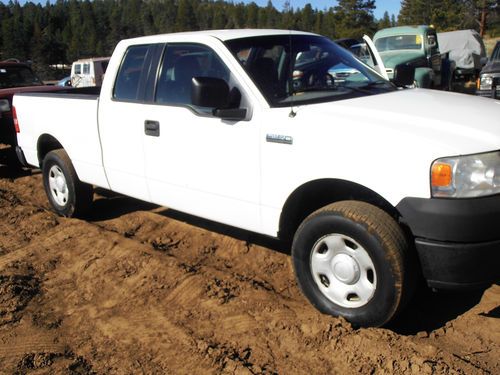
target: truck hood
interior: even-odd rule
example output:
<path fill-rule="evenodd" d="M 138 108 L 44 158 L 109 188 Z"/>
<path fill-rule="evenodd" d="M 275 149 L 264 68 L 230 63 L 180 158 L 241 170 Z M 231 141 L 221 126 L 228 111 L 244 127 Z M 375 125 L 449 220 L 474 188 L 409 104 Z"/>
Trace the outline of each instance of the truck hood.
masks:
<path fill-rule="evenodd" d="M 391 51 L 379 52 L 382 59 L 386 68 L 394 68 L 398 65 L 403 63 L 407 63 L 416 60 L 420 58 L 424 58 L 422 51 L 413 51 L 409 50 L 407 51 Z"/>
<path fill-rule="evenodd" d="M 475 96 L 424 89 L 406 89 L 378 95 L 301 107 L 298 114 L 308 124 L 317 123 L 319 118 L 329 118 L 327 126 L 341 125 L 355 138 L 362 134 L 367 137 L 374 137 L 373 141 L 387 147 L 387 137 L 391 138 L 389 144 L 398 143 L 398 149 L 410 151 L 416 149 L 429 151 L 429 157 L 440 157 L 500 150 L 500 102 Z"/>
<path fill-rule="evenodd" d="M 495 60 L 495 61 L 488 62 L 484 67 L 481 72 L 481 74 L 488 73 L 499 73 L 500 71 L 500 62 L 499 60 Z"/>

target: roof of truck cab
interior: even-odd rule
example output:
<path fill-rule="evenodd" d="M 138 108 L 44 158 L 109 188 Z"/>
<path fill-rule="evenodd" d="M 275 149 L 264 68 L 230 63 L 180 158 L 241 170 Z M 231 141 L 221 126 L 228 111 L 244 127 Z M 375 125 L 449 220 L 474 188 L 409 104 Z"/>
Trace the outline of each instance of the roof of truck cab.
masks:
<path fill-rule="evenodd" d="M 318 35 L 316 34 L 301 31 L 278 29 L 229 29 L 225 30 L 210 30 L 174 33 L 148 36 L 130 39 L 128 41 L 132 42 L 149 41 L 156 39 L 162 40 L 166 37 L 178 36 L 193 37 L 194 41 L 197 36 L 209 36 L 224 41 L 235 39 L 253 37 L 275 35 Z"/>
<path fill-rule="evenodd" d="M 432 26 L 424 25 L 420 25 L 416 26 L 405 26 L 393 27 L 380 30 L 375 34 L 373 39 L 390 36 L 399 35 L 409 35 L 422 34 L 429 30 L 434 28 Z"/>

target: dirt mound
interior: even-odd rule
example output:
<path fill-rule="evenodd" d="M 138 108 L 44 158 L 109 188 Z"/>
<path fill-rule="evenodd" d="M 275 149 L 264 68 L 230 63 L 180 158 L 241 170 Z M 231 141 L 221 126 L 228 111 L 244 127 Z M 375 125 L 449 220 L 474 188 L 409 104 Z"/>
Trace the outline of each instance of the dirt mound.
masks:
<path fill-rule="evenodd" d="M 422 291 L 399 320 L 386 329 L 355 329 L 343 319 L 320 315 L 301 295 L 294 279 L 289 255 L 279 244 L 264 238 L 116 195 L 97 195 L 90 221 L 60 218 L 48 210 L 40 175 L 34 171 L 0 179 L 0 373 L 36 374 L 67 373 L 71 374 L 190 373 L 238 374 L 361 373 L 390 374 L 500 374 L 500 325 L 499 320 L 500 286 L 496 285 L 483 292 L 467 294 L 445 295 Z"/>

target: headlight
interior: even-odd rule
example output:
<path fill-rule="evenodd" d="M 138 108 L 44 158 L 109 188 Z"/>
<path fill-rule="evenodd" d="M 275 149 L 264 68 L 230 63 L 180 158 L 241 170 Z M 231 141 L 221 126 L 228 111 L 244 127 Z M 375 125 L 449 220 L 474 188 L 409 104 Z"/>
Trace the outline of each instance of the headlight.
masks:
<path fill-rule="evenodd" d="M 493 77 L 489 75 L 482 75 L 480 79 L 479 89 L 482 90 L 491 90 L 493 81 Z"/>
<path fill-rule="evenodd" d="M 492 195 L 500 193 L 500 151 L 465 156 L 442 158 L 433 162 L 431 169 L 431 189 L 433 197 L 460 198 L 468 198 Z"/>
<path fill-rule="evenodd" d="M 6 99 L 0 99 L 0 112 L 6 112 L 10 111 L 10 104 L 8 100 Z"/>

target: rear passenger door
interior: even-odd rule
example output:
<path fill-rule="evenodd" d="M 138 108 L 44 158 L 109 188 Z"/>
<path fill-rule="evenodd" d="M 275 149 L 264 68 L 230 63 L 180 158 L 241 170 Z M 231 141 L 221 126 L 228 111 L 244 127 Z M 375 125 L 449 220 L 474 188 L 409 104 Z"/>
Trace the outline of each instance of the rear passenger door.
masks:
<path fill-rule="evenodd" d="M 131 46 L 126 50 L 116 77 L 114 87 L 110 98 L 102 98 L 99 111 L 100 134 L 103 152 L 103 161 L 110 186 L 112 190 L 144 200 L 149 201 L 150 197 L 148 192 L 144 167 L 145 159 L 143 140 L 144 136 L 145 104 L 145 94 L 148 83 L 148 73 L 156 54 L 161 52 L 163 45 L 154 44 L 152 45 L 139 45 Z"/>

